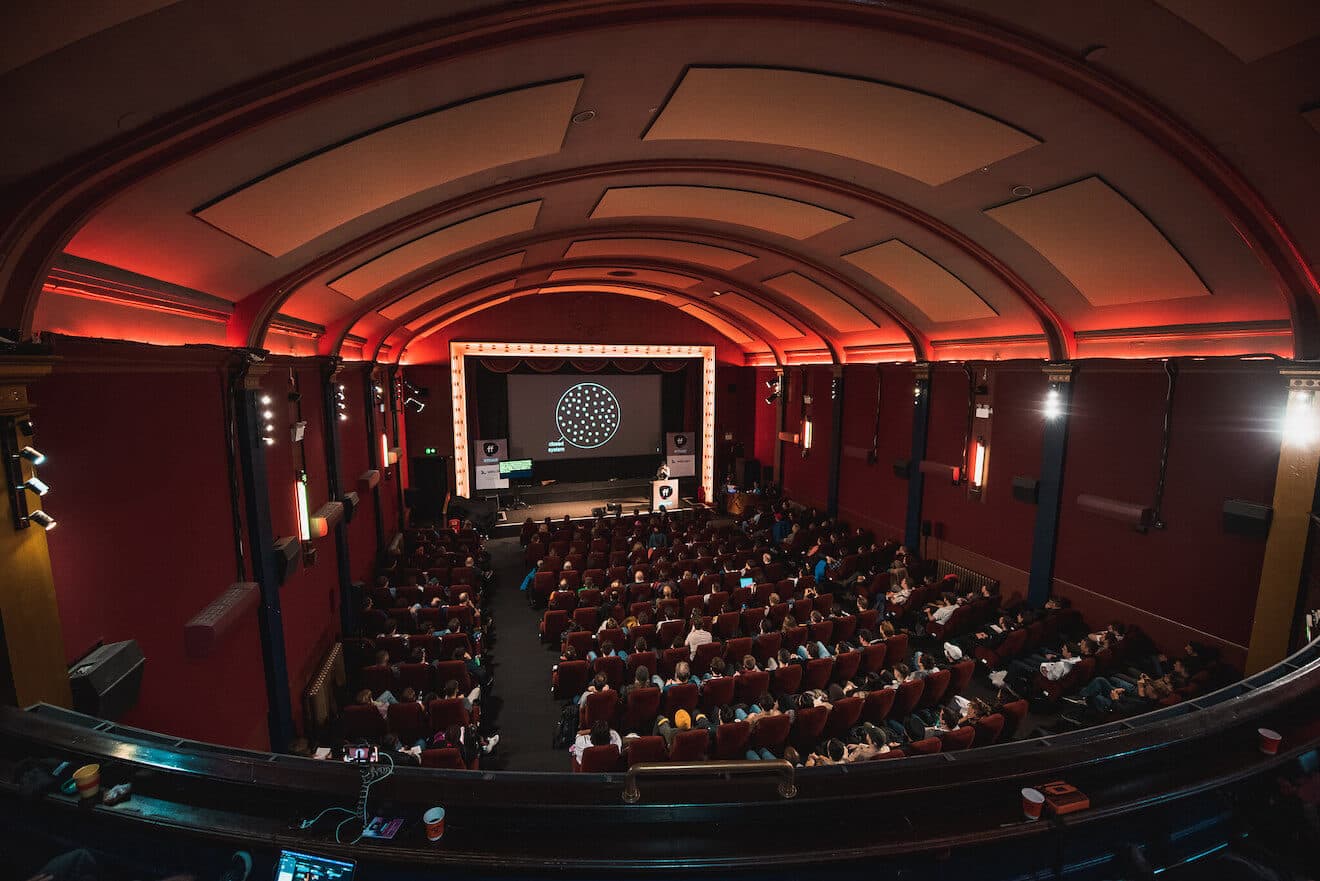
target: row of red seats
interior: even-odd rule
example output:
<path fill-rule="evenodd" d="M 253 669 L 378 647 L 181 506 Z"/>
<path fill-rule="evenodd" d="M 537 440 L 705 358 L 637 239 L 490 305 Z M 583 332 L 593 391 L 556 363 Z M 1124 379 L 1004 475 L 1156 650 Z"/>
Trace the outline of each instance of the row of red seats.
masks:
<path fill-rule="evenodd" d="M 465 726 L 479 722 L 478 707 L 468 712 L 461 698 L 434 698 L 425 708 L 418 701 L 398 702 L 388 705 L 384 717 L 375 705 L 356 704 L 345 707 L 342 718 L 344 737 L 351 742 L 367 741 L 377 743 L 388 733 L 394 733 L 404 746 L 409 746 L 421 740 L 429 741 L 438 732 L 444 732 L 451 724 Z"/>
<path fill-rule="evenodd" d="M 419 696 L 429 692 L 441 692 L 449 681 L 457 681 L 461 690 L 466 694 L 473 686 L 470 675 L 463 661 L 455 660 L 445 660 L 434 663 L 400 663 L 396 665 L 369 665 L 359 668 L 357 680 L 361 687 L 370 689 L 375 697 L 386 691 L 396 693 L 403 688 L 412 687 Z"/>

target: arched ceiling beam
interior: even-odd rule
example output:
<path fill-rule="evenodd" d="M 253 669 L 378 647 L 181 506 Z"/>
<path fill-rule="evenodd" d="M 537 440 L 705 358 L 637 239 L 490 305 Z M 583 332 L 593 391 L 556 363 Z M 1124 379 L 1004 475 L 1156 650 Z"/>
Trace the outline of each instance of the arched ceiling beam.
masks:
<path fill-rule="evenodd" d="M 505 9 L 436 19 L 303 60 L 272 75 L 214 94 L 156 119 L 118 139 L 100 145 L 13 189 L 0 238 L 0 327 L 15 327 L 30 335 L 37 300 L 51 264 L 83 222 L 118 192 L 159 170 L 271 120 L 327 98 L 460 55 L 551 35 L 704 16 L 834 24 L 889 31 L 949 46 L 1025 70 L 1101 108 L 1142 135 L 1192 174 L 1210 193 L 1245 241 L 1274 275 L 1292 314 L 1296 358 L 1320 357 L 1320 283 L 1281 220 L 1240 172 L 1199 134 L 1150 97 L 1062 49 L 993 21 L 963 12 L 896 2 L 876 4 L 834 0 L 664 0 L 648 3 L 620 3 L 613 0 L 560 0 L 520 8 L 514 18 Z"/>
<path fill-rule="evenodd" d="M 785 353 L 780 345 L 758 325 L 740 316 L 713 306 L 710 302 L 667 285 L 604 277 L 566 281 L 522 284 L 510 289 L 495 291 L 477 301 L 464 303 L 432 317 L 415 330 L 409 330 L 402 319 L 377 336 L 369 337 L 363 347 L 363 353 L 372 348 L 370 360 L 375 361 L 380 358 L 380 350 L 386 341 L 400 332 L 408 333 L 407 340 L 399 346 L 395 359 L 396 363 L 408 345 L 420 337 L 429 335 L 428 331 L 461 313 L 475 314 L 497 306 L 511 298 L 530 291 L 534 292 L 550 288 L 561 288 L 556 293 L 592 293 L 593 285 L 627 286 L 645 292 L 684 299 L 712 313 L 744 333 L 764 343 L 770 350 L 776 364 L 781 366 L 786 362 Z M 420 317 L 435 312 L 438 307 L 433 303 L 420 311 Z"/>
<path fill-rule="evenodd" d="M 821 339 L 834 363 L 842 363 L 840 352 L 818 321 L 799 307 L 783 305 L 767 295 L 757 286 L 750 286 L 723 273 L 689 263 L 654 258 L 638 259 L 613 259 L 603 264 L 597 257 L 576 260 L 556 261 L 514 269 L 482 277 L 451 291 L 445 292 L 393 320 L 381 334 L 382 339 L 433 311 L 444 301 L 456 300 L 495 285 L 517 280 L 520 276 L 569 268 L 600 269 L 602 274 L 593 283 L 641 287 L 643 283 L 629 279 L 610 278 L 603 273 L 609 268 L 626 268 L 692 275 L 732 288 Z M 655 286 L 658 291 L 677 294 L 710 311 L 770 346 L 778 358 L 782 358 L 783 348 L 774 344 L 775 337 L 757 323 L 720 306 L 709 299 L 700 299 L 683 290 L 666 286 Z M 323 339 L 324 354 L 336 354 L 356 322 L 374 308 L 356 310 L 356 317 L 328 326 Z M 429 284 L 435 278 L 423 276 L 426 280 L 412 279 L 381 295 L 381 305 L 395 301 Z M 468 266 L 478 266 L 490 259 L 484 255 L 465 262 Z M 454 273 L 451 265 L 440 270 L 440 278 Z M 522 287 L 545 287 L 550 282 Z M 588 282 L 574 279 L 583 285 Z"/>

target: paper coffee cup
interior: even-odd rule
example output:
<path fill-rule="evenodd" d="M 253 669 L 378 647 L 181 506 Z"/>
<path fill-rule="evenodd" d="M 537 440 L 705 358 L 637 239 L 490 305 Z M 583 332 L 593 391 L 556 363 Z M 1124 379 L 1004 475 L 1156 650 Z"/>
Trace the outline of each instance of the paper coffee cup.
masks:
<path fill-rule="evenodd" d="M 73 773 L 72 778 L 75 783 L 80 798 L 85 799 L 93 798 L 99 794 L 100 788 L 100 768 L 98 764 L 89 764 L 81 767 Z"/>
<path fill-rule="evenodd" d="M 1262 754 L 1273 755 L 1277 754 L 1282 738 L 1280 734 L 1274 730 L 1262 727 L 1258 729 L 1259 739 L 1259 748 Z"/>
<path fill-rule="evenodd" d="M 441 807 L 435 807 L 424 812 L 423 819 L 428 840 L 434 842 L 441 839 L 445 830 L 445 809 Z"/>
<path fill-rule="evenodd" d="M 1045 800 L 1045 795 L 1035 788 L 1024 788 L 1021 790 L 1023 815 L 1029 820 L 1036 820 L 1040 818 Z"/>

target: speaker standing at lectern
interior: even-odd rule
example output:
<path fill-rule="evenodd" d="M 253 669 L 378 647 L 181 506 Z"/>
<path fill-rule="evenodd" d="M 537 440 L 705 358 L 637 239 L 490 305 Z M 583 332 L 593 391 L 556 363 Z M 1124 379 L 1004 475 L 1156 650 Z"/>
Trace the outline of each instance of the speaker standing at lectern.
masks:
<path fill-rule="evenodd" d="M 669 463 L 666 461 L 661 464 L 656 474 L 656 480 L 669 480 L 670 477 Z"/>

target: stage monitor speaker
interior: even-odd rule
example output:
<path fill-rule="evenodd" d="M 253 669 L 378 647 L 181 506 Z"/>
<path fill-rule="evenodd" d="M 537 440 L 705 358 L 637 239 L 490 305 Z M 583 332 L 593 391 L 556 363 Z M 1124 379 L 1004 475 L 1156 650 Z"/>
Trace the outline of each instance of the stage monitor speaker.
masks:
<path fill-rule="evenodd" d="M 273 549 L 278 583 L 282 585 L 293 574 L 297 567 L 301 551 L 301 544 L 296 537 L 282 537 L 275 541 Z"/>
<path fill-rule="evenodd" d="M 1039 504 L 1039 479 L 1027 476 L 1013 476 L 1012 481 L 1012 495 L 1014 499 L 1031 504 Z"/>
<path fill-rule="evenodd" d="M 594 518 L 602 518 L 605 516 L 606 510 L 604 507 L 594 507 L 591 509 L 591 513 Z"/>
<path fill-rule="evenodd" d="M 898 459 L 893 462 L 893 469 L 895 476 L 905 480 L 910 478 L 911 472 L 911 466 L 910 459 Z"/>
<path fill-rule="evenodd" d="M 618 514 L 622 512 L 622 504 L 618 502 L 610 502 L 606 504 L 606 509 L 608 512 Z"/>
<path fill-rule="evenodd" d="M 70 668 L 69 677 L 74 709 L 78 712 L 111 720 L 118 720 L 136 704 L 142 681 L 145 661 L 137 641 L 128 640 L 99 647 Z"/>
<path fill-rule="evenodd" d="M 1228 499 L 1223 504 L 1223 528 L 1225 532 L 1259 538 L 1263 538 L 1268 535 L 1273 513 L 1271 506 L 1254 503 L 1238 499 Z"/>

